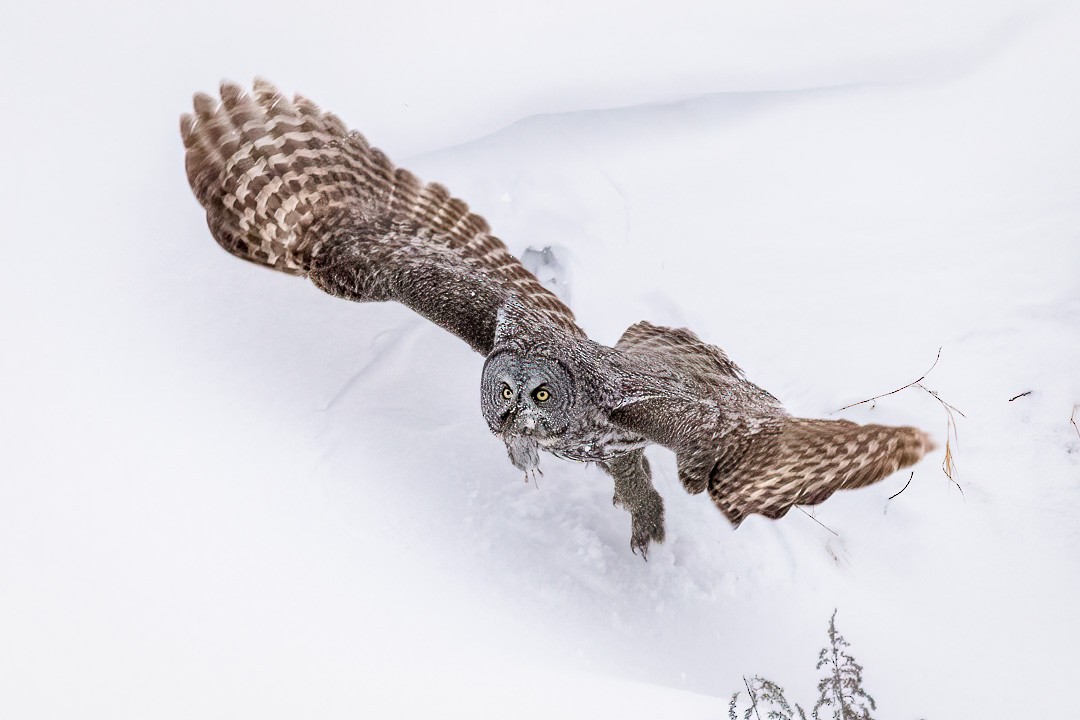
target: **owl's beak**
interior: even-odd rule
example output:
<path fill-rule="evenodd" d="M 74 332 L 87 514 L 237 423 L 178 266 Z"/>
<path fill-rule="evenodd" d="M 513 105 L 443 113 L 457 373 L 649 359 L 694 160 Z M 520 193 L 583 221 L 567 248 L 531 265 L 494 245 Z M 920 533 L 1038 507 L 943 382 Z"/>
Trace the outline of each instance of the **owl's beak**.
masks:
<path fill-rule="evenodd" d="M 530 435 L 535 431 L 536 425 L 536 421 L 530 412 L 524 416 L 518 423 L 518 426 L 522 434 Z"/>
<path fill-rule="evenodd" d="M 537 426 L 537 421 L 533 413 L 528 410 L 518 407 L 513 410 L 507 415 L 503 424 L 503 434 L 509 434 L 521 436 L 530 436 L 535 433 Z"/>
<path fill-rule="evenodd" d="M 534 412 L 531 412 L 527 407 L 514 413 L 514 432 L 519 435 L 530 437 L 537 434 L 537 418 Z"/>

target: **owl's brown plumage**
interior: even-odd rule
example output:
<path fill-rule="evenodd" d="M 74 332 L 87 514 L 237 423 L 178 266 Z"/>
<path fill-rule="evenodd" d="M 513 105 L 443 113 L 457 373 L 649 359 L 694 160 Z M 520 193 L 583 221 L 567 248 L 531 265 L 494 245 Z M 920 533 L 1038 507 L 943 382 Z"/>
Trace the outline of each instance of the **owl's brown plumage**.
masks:
<path fill-rule="evenodd" d="M 928 435 L 916 428 L 873 425 L 860 426 L 849 421 L 791 418 L 775 397 L 745 379 L 740 369 L 718 348 L 705 343 L 687 329 L 672 329 L 641 322 L 628 329 L 615 347 L 650 364 L 657 362 L 678 372 L 681 392 L 656 393 L 627 403 L 616 411 L 612 419 L 677 452 L 680 482 L 691 494 L 707 491 L 715 503 L 735 525 L 754 512 L 772 518 L 782 517 L 793 505 L 817 505 L 837 490 L 867 486 L 918 460 L 934 446 Z M 625 390 L 630 399 L 641 387 Z"/>
<path fill-rule="evenodd" d="M 455 334 L 488 357 L 481 382 L 481 407 L 492 431 L 504 438 L 513 463 L 527 471 L 535 467 L 541 449 L 569 459 L 598 462 L 615 480 L 616 501 L 628 508 L 633 516 L 632 547 L 645 553 L 650 542 L 663 540 L 663 504 L 641 450 L 650 442 L 675 450 L 681 482 L 690 493 L 706 492 L 735 525 L 752 512 L 776 519 L 798 504 L 818 504 L 838 489 L 866 486 L 917 460 L 933 445 L 918 429 L 792 418 L 773 396 L 747 380 L 723 352 L 688 331 L 640 323 L 629 328 L 613 349 L 588 340 L 568 308 L 517 261 L 484 221 L 439 184 L 422 184 L 332 115 L 299 95 L 289 100 L 267 82 L 257 80 L 250 95 L 231 83 L 221 84 L 220 102 L 202 93 L 194 96 L 194 112 L 181 117 L 187 175 L 215 239 L 233 255 L 290 274 L 307 276 L 322 290 L 354 301 L 399 301 Z"/>
<path fill-rule="evenodd" d="M 201 93 L 194 95 L 194 112 L 181 117 L 181 133 L 186 150 L 185 166 L 191 187 L 206 211 L 210 230 L 221 246 L 238 257 L 295 275 L 308 275 L 327 240 L 349 234 L 376 233 L 389 250 L 391 236 L 405 238 L 394 253 L 387 252 L 372 272 L 374 284 L 407 285 L 417 262 L 481 279 L 493 303 L 515 294 L 553 323 L 576 330 L 572 312 L 513 257 L 503 243 L 489 232 L 488 224 L 438 183 L 422 184 L 408 171 L 394 167 L 380 150 L 371 147 L 360 133 L 350 132 L 334 114 L 322 112 L 312 101 L 297 95 L 291 101 L 266 81 L 256 80 L 251 95 L 230 82 L 220 85 L 221 102 Z M 490 338 L 471 334 L 464 338 L 483 353 L 490 349 Z M 332 276 L 319 284 L 330 292 L 347 293 Z M 325 270 L 333 264 L 324 257 L 319 269 Z"/>

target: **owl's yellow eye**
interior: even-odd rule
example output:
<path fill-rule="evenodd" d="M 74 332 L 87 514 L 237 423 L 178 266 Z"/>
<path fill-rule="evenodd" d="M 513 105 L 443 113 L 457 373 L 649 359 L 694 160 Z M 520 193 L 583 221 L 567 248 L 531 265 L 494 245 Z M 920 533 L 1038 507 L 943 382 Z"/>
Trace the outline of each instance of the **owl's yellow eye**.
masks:
<path fill-rule="evenodd" d="M 504 384 L 501 394 L 504 399 L 511 399 L 513 396 L 513 391 L 509 386 Z"/>
<path fill-rule="evenodd" d="M 545 387 L 540 387 L 535 393 L 534 398 L 539 402 L 543 402 L 547 401 L 550 397 L 550 391 Z"/>

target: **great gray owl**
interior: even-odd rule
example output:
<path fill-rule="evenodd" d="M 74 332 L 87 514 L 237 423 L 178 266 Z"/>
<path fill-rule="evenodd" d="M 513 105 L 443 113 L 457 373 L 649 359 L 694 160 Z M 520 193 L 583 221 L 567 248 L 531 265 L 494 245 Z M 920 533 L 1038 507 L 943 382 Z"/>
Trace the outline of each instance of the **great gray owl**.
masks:
<path fill-rule="evenodd" d="M 181 118 L 187 176 L 217 242 L 235 256 L 287 273 L 309 277 L 324 292 L 354 301 L 399 301 L 456 335 L 487 357 L 480 382 L 482 412 L 492 432 L 505 442 L 512 463 L 527 474 L 538 466 L 540 449 L 570 460 L 596 463 L 614 478 L 614 500 L 629 510 L 632 520 L 631 549 L 645 555 L 651 542 L 664 540 L 663 501 L 653 486 L 643 447 L 655 442 L 676 452 L 680 483 L 691 493 L 705 492 L 735 526 L 751 512 L 778 519 L 796 504 L 819 504 L 838 489 L 865 486 L 919 460 L 933 445 L 920 429 L 790 417 L 775 397 L 749 381 L 722 351 L 687 331 L 637 322 L 610 348 L 591 341 L 577 325 L 570 310 L 516 260 L 483 220 L 439 184 L 422 184 L 332 115 L 299 95 L 289 100 L 268 83 L 257 79 L 252 94 L 229 82 L 220 87 L 220 102 L 202 93 L 194 95 L 194 113 Z"/>

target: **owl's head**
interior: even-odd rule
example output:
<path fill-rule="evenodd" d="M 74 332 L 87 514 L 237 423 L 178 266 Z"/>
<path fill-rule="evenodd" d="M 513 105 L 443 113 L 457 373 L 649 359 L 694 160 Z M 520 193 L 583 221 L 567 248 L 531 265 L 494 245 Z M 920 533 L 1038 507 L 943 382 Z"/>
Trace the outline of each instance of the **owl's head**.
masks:
<path fill-rule="evenodd" d="M 587 363 L 579 359 L 584 341 L 562 330 L 546 316 L 511 296 L 499 310 L 494 331 L 493 348 L 484 365 L 481 383 L 481 408 L 489 428 L 505 442 L 512 462 L 521 469 L 535 468 L 538 462 L 538 450 L 542 448 L 554 451 L 573 439 L 583 420 L 590 412 L 589 392 L 578 392 L 586 378 Z"/>
<path fill-rule="evenodd" d="M 576 396 L 573 375 L 561 360 L 546 355 L 541 347 L 524 353 L 517 348 L 505 348 L 494 352 L 485 362 L 481 384 L 481 404 L 484 416 L 492 432 L 502 437 L 507 443 L 516 438 L 532 439 L 542 447 L 550 444 L 565 432 L 574 414 Z"/>

